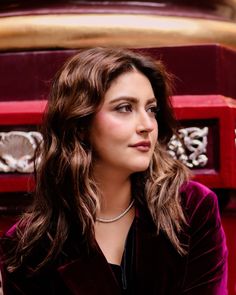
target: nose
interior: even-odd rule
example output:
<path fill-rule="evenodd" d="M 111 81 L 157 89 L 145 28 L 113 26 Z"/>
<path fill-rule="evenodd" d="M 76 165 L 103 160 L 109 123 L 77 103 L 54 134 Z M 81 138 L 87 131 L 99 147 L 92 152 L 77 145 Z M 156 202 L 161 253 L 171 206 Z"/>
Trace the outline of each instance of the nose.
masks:
<path fill-rule="evenodd" d="M 145 112 L 147 111 L 142 111 L 144 112 L 139 113 L 137 123 L 137 133 L 149 133 L 153 131 L 157 123 L 155 118 L 153 117 L 151 117 L 150 113 Z"/>

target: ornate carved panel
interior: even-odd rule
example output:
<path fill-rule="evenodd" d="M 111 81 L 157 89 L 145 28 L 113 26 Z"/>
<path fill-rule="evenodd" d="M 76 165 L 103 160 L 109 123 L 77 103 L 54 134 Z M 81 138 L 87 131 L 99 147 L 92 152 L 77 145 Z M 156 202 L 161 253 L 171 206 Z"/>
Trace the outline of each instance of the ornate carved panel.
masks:
<path fill-rule="evenodd" d="M 185 164 L 188 168 L 194 168 L 205 167 L 208 161 L 208 158 L 206 154 L 207 150 L 207 146 L 208 140 L 207 138 L 208 134 L 208 127 L 198 128 L 200 127 L 188 127 L 186 128 L 179 129 L 179 139 L 175 134 L 171 139 L 168 145 L 168 150 L 171 155 Z"/>
<path fill-rule="evenodd" d="M 35 150 L 42 140 L 42 135 L 38 132 L 33 131 L 29 132 L 17 131 L 12 131 L 10 132 L 0 132 L 0 172 L 10 172 L 29 173 L 33 172 L 34 168 L 34 158 Z"/>

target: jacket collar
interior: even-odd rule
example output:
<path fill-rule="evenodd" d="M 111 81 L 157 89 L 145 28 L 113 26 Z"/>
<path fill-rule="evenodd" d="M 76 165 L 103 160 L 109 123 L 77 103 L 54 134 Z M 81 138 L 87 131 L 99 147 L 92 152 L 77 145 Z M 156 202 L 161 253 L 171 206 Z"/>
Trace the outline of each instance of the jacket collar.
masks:
<path fill-rule="evenodd" d="M 99 248 L 98 248 L 92 252 L 88 255 L 83 255 L 77 259 L 69 263 L 59 267 L 58 271 L 62 279 L 73 295 L 79 295 L 86 294 L 93 295 L 98 294 L 98 289 L 100 294 L 108 295 L 112 294 L 116 295 L 120 295 L 119 287 L 110 267 L 105 257 Z"/>
<path fill-rule="evenodd" d="M 110 295 L 120 295 L 120 288 L 113 274 L 112 270 L 100 248 L 96 242 L 96 247 L 87 255 L 81 255 L 73 261 L 58 267 L 57 271 L 59 272 L 60 276 L 73 295 L 77 295 L 86 294 L 93 295 L 97 295 L 99 289 L 99 294 Z M 134 223 L 136 233 L 137 232 L 136 227 L 140 224 L 140 212 L 136 207 L 135 214 L 135 218 Z"/>
<path fill-rule="evenodd" d="M 134 279 L 136 287 L 135 295 L 144 294 L 153 294 L 153 291 L 170 282 L 164 282 L 164 277 L 170 277 L 170 273 L 172 271 L 175 276 L 177 270 L 174 270 L 176 259 L 179 260 L 179 257 L 173 247 L 163 233 L 156 235 L 156 228 L 148 211 L 144 209 L 136 209 L 135 220 L 135 253 L 134 260 L 136 270 Z M 120 295 L 120 289 L 111 269 L 106 259 L 98 245 L 89 255 L 83 255 L 71 262 L 63 265 L 58 268 L 58 271 L 62 279 L 73 295 L 78 295 L 86 294 L 93 295 L 101 294 L 106 295 Z"/>

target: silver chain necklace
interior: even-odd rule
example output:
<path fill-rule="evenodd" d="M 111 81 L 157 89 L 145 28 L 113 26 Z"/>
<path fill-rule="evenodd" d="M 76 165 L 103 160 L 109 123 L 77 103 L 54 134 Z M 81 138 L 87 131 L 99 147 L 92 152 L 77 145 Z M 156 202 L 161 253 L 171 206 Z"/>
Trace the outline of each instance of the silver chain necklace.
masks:
<path fill-rule="evenodd" d="M 120 219 L 125 215 L 128 213 L 128 212 L 132 207 L 134 203 L 134 199 L 133 199 L 130 204 L 125 211 L 124 211 L 119 215 L 116 217 L 108 219 L 103 218 L 99 217 L 96 218 L 96 221 L 104 223 L 111 223 L 116 221 Z"/>

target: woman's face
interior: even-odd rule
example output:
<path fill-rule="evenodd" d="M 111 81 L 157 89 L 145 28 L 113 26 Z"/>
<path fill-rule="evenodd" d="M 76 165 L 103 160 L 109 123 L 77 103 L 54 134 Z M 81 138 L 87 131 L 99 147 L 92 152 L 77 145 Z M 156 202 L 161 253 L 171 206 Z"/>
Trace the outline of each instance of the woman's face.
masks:
<path fill-rule="evenodd" d="M 111 84 L 105 95 L 103 104 L 94 117 L 91 126 L 90 140 L 94 151 L 95 151 L 96 165 L 102 169 L 114 169 L 130 175 L 131 173 L 143 171 L 147 169 L 153 154 L 155 145 L 157 140 L 158 131 L 158 127 L 156 119 L 157 102 L 151 85 L 147 77 L 135 70 L 119 75 Z"/>

